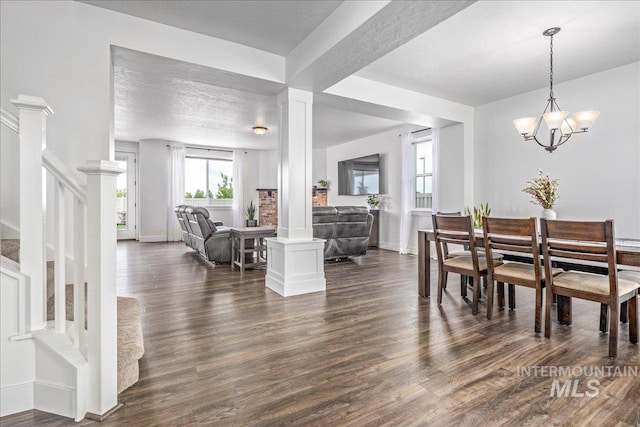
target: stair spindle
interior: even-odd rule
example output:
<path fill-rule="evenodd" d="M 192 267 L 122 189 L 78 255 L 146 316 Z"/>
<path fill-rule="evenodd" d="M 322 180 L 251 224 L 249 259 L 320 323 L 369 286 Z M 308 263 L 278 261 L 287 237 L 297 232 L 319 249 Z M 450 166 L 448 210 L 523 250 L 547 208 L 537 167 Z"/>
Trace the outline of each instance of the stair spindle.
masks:
<path fill-rule="evenodd" d="M 65 333 L 66 311 L 65 278 L 65 210 L 64 201 L 65 189 L 63 185 L 60 181 L 56 180 L 54 184 L 55 185 L 54 202 L 54 210 L 56 228 L 55 235 L 55 253 L 54 257 L 55 265 L 54 285 L 55 305 L 55 329 L 57 333 Z"/>
<path fill-rule="evenodd" d="M 87 356 L 86 350 L 85 317 L 85 276 L 84 272 L 85 258 L 85 208 L 83 203 L 78 197 L 74 196 L 73 201 L 74 208 L 73 215 L 74 256 L 74 317 L 75 339 L 75 346 L 82 352 L 85 357 Z"/>

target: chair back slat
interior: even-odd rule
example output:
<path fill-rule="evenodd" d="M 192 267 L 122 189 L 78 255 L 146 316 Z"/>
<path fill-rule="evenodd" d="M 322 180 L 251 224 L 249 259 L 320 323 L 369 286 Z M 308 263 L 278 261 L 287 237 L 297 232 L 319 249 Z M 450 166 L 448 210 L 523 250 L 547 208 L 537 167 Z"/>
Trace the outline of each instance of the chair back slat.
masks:
<path fill-rule="evenodd" d="M 531 222 L 531 218 L 508 218 L 486 217 L 489 221 L 490 233 L 495 235 L 531 237 L 531 227 L 535 227 L 535 221 Z"/>
<path fill-rule="evenodd" d="M 503 244 L 500 243 L 493 243 L 490 245 L 492 249 L 499 250 L 515 252 L 528 253 L 532 253 L 532 246 L 530 245 Z"/>
<path fill-rule="evenodd" d="M 459 245 L 468 245 L 469 243 L 469 239 L 447 237 L 441 236 L 439 240 L 441 243 L 445 243 Z"/>
<path fill-rule="evenodd" d="M 436 215 L 433 217 L 437 217 L 437 227 L 434 221 L 434 232 L 438 229 L 445 230 L 451 232 L 457 232 L 468 233 L 469 230 L 467 220 L 470 217 L 466 216 L 440 215 Z"/>
<path fill-rule="evenodd" d="M 569 221 L 562 221 L 550 220 L 546 222 L 547 226 L 547 234 L 550 239 L 559 239 L 572 241 L 591 242 L 606 242 L 606 236 L 604 222 Z"/>
<path fill-rule="evenodd" d="M 598 254 L 585 252 L 581 251 L 574 251 L 558 249 L 553 249 L 549 248 L 549 254 L 551 257 L 555 257 L 571 259 L 576 259 L 597 262 L 607 263 L 608 259 L 607 255 Z"/>
<path fill-rule="evenodd" d="M 607 247 L 605 243 L 580 242 L 559 240 L 549 239 L 549 244 L 551 248 L 573 252 L 581 253 L 602 254 L 607 255 Z"/>

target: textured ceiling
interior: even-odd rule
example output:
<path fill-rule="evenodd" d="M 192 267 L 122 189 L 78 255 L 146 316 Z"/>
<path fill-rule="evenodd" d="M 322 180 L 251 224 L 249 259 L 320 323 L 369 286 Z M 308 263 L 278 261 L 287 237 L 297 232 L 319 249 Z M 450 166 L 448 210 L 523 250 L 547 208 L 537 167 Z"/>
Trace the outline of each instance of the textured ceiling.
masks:
<path fill-rule="evenodd" d="M 136 141 L 143 139 L 163 139 L 193 144 L 232 148 L 277 149 L 278 114 L 275 96 L 284 89 L 284 85 L 257 79 L 121 48 L 113 47 L 114 74 L 115 134 L 117 140 Z M 327 107 L 314 102 L 313 115 L 313 139 L 315 148 L 331 146 L 386 131 L 403 124 L 403 121 L 386 119 L 352 111 L 339 110 L 343 105 L 355 110 L 354 106 L 332 100 Z M 251 128 L 256 125 L 266 125 L 270 130 L 260 137 L 252 133 Z"/>
<path fill-rule="evenodd" d="M 179 28 L 249 46 L 283 56 L 288 55 L 298 44 L 339 6 L 342 1 L 278 1 L 274 0 L 264 1 L 198 1 L 156 0 L 152 2 L 147 0 L 81 0 L 82 2 Z"/>
<path fill-rule="evenodd" d="M 640 60 L 640 1 L 479 1 L 356 73 L 359 76 L 469 105 L 476 106 L 544 87 L 548 84 L 549 62 L 549 38 L 542 36 L 542 31 L 555 25 L 563 28 L 554 38 L 554 82 L 561 82 L 630 63 Z"/>

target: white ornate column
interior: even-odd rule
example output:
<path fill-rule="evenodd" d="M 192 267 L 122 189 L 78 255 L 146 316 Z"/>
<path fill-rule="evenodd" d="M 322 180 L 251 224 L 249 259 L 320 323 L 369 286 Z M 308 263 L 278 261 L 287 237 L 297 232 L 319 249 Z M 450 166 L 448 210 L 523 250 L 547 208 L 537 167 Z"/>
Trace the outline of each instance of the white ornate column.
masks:
<path fill-rule="evenodd" d="M 312 110 L 313 93 L 289 88 L 278 96 L 278 101 L 280 120 L 279 128 L 278 173 L 278 238 L 267 239 L 268 255 L 266 281 L 266 286 L 283 296 L 288 296 L 326 290 L 324 270 L 324 239 L 313 239 L 312 216 Z"/>
<path fill-rule="evenodd" d="M 118 406 L 117 397 L 117 309 L 116 286 L 116 255 L 117 233 L 115 225 L 116 199 L 115 195 L 117 175 L 124 172 L 115 161 L 94 160 L 77 169 L 87 175 L 87 283 L 87 334 L 89 381 L 88 388 L 87 411 L 98 418 L 106 414 Z"/>
<path fill-rule="evenodd" d="M 38 97 L 20 95 L 10 102 L 19 109 L 19 119 L 20 157 L 19 161 L 20 197 L 19 205 L 20 217 L 20 271 L 30 278 L 29 294 L 30 298 L 30 329 L 34 330 L 43 328 L 46 321 L 45 312 L 46 278 L 45 253 L 45 239 L 46 177 L 42 167 L 42 153 L 46 146 L 46 116 L 54 113 L 44 100 Z"/>

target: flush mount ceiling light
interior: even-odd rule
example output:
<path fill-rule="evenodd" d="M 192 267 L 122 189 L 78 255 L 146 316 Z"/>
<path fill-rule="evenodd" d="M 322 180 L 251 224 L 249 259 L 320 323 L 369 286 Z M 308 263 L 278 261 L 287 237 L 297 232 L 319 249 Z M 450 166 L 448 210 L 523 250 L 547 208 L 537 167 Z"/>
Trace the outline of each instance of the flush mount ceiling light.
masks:
<path fill-rule="evenodd" d="M 255 126 L 251 128 L 256 135 L 261 135 L 265 134 L 268 129 L 266 128 L 268 127 L 260 126 Z"/>
<path fill-rule="evenodd" d="M 599 111 L 584 111 L 575 113 L 572 118 L 567 118 L 569 113 L 566 111 L 562 111 L 556 102 L 553 91 L 553 36 L 561 30 L 560 26 L 546 29 L 542 34 L 550 38 L 550 92 L 547 104 L 540 118 L 530 117 L 513 120 L 514 125 L 525 141 L 533 140 L 550 153 L 554 151 L 557 147 L 565 143 L 573 134 L 586 132 L 592 126 L 599 114 Z M 548 145 L 541 143 L 537 137 L 537 134 L 543 119 L 550 134 Z"/>

